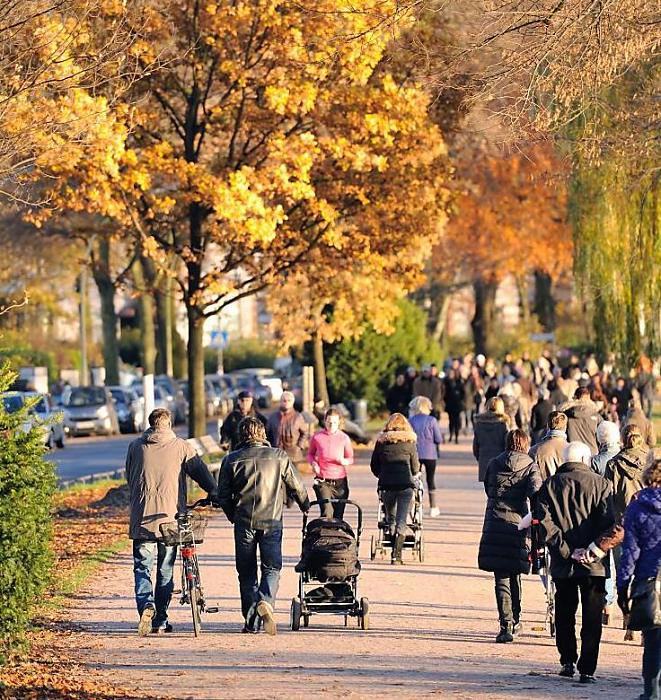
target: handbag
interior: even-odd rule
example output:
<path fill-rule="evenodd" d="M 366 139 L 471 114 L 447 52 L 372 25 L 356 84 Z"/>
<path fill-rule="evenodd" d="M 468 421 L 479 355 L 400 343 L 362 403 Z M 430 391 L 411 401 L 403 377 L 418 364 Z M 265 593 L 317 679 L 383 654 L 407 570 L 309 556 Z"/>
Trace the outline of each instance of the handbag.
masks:
<path fill-rule="evenodd" d="M 660 601 L 661 589 L 661 580 L 657 573 L 657 577 L 653 577 L 641 579 L 634 579 L 631 590 L 631 610 L 627 627 L 629 630 L 638 631 L 661 627 L 661 605 Z"/>

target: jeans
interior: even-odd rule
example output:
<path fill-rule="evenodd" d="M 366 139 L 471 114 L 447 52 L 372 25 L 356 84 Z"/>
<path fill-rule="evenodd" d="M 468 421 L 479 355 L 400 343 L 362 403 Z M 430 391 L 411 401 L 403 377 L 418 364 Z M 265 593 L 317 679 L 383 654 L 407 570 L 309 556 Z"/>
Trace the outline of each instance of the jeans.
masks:
<path fill-rule="evenodd" d="M 654 628 L 649 630 L 643 631 L 643 638 L 644 646 L 642 671 L 644 686 L 644 692 L 643 697 L 647 700 L 657 700 L 661 697 L 660 690 L 661 660 L 661 628 Z"/>
<path fill-rule="evenodd" d="M 349 491 L 347 477 L 340 479 L 315 480 L 313 487 L 316 495 L 317 500 L 332 499 L 348 499 L 349 495 Z M 345 503 L 338 503 L 332 504 L 328 503 L 320 504 L 321 517 L 343 519 L 345 507 Z"/>
<path fill-rule="evenodd" d="M 270 530 L 256 530 L 240 523 L 235 523 L 234 528 L 236 570 L 238 574 L 241 600 L 242 614 L 249 626 L 254 625 L 257 603 L 265 601 L 274 607 L 279 584 L 280 574 L 282 567 L 282 524 Z M 257 552 L 259 550 L 261 576 L 258 582 L 257 569 Z"/>
<path fill-rule="evenodd" d="M 391 533 L 395 535 L 406 535 L 407 520 L 414 494 L 412 487 L 399 490 L 381 490 L 381 496 L 386 513 L 386 517 Z M 393 523 L 395 527 L 393 532 Z"/>
<path fill-rule="evenodd" d="M 134 575 L 135 593 L 137 609 L 140 616 L 147 605 L 155 606 L 155 616 L 152 623 L 153 628 L 164 627 L 168 620 L 167 612 L 171 599 L 174 586 L 173 573 L 177 550 L 176 546 L 167 546 L 160 542 L 141 540 L 133 540 Z M 157 568 L 155 594 L 151 576 L 155 554 L 157 561 Z"/>
<path fill-rule="evenodd" d="M 519 622 L 520 618 L 522 590 L 521 579 L 520 574 L 503 571 L 494 571 L 495 587 L 495 593 L 499 616 L 500 625 L 503 629 Z"/>
<path fill-rule="evenodd" d="M 597 666 L 599 648 L 602 632 L 602 613 L 605 589 L 605 577 L 588 576 L 555 580 L 556 645 L 559 652 L 561 664 L 576 663 L 579 673 L 593 676 Z M 582 612 L 581 637 L 581 653 L 578 657 L 575 625 L 580 591 Z"/>

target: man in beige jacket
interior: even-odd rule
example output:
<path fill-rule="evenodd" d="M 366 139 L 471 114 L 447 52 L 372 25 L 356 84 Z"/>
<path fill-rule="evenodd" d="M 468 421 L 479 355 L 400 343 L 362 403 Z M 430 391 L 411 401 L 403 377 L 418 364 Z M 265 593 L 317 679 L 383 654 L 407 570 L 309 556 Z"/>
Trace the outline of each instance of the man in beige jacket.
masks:
<path fill-rule="evenodd" d="M 136 602 L 139 616 L 138 632 L 142 637 L 152 633 L 171 632 L 173 627 L 168 623 L 167 612 L 173 589 L 173 570 L 176 557 L 176 546 L 167 546 L 163 543 L 159 525 L 173 520 L 176 513 L 185 510 L 187 497 L 186 488 L 186 477 L 190 475 L 212 499 L 216 496 L 217 486 L 206 465 L 187 442 L 174 434 L 171 426 L 172 420 L 168 409 L 158 408 L 149 415 L 149 430 L 129 445 L 126 460 L 126 476 L 129 488 L 130 504 L 129 537 L 133 542 L 134 573 Z M 151 575 L 155 556 L 157 568 L 156 586 L 154 591 Z"/>

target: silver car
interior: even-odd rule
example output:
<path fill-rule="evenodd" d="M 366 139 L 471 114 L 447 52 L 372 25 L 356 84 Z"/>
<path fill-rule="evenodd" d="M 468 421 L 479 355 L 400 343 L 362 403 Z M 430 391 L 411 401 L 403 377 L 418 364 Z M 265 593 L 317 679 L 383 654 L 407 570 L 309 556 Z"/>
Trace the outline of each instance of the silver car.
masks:
<path fill-rule="evenodd" d="M 27 401 L 38 397 L 37 402 L 31 410 L 31 414 L 35 417 L 43 430 L 44 445 L 49 449 L 58 448 L 64 448 L 66 439 L 64 421 L 65 418 L 63 410 L 58 410 L 52 406 L 50 398 L 46 395 L 35 392 L 23 392 Z"/>
<path fill-rule="evenodd" d="M 66 419 L 70 435 L 97 434 L 114 435 L 119 433 L 119 423 L 111 394 L 105 387 L 88 386 L 72 388 L 64 398 L 64 405 L 66 413 Z"/>

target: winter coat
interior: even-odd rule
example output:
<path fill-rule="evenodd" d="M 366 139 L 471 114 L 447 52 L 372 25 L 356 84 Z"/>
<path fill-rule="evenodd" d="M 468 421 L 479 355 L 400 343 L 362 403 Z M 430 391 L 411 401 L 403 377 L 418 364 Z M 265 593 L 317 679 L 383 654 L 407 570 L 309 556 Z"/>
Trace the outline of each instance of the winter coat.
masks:
<path fill-rule="evenodd" d="M 548 547 L 551 557 L 550 575 L 555 579 L 607 575 L 607 559 L 594 562 L 588 565 L 580 564 L 570 557 L 576 548 L 586 548 L 603 533 L 615 524 L 611 485 L 609 481 L 597 474 L 587 465 L 580 462 L 567 462 L 559 467 L 555 474 L 545 482 L 538 495 L 537 510 L 540 521 L 540 535 Z"/>
<path fill-rule="evenodd" d="M 128 483 L 130 503 L 129 522 L 129 539 L 143 539 L 153 541 L 161 538 L 160 524 L 174 520 L 174 516 L 185 509 L 187 498 L 186 477 L 190 476 L 208 493 L 215 494 L 217 486 L 206 465 L 187 441 L 176 436 L 171 429 L 150 429 L 129 444 L 126 459 L 126 478 Z"/>
<path fill-rule="evenodd" d="M 229 414 L 221 426 L 220 437 L 220 442 L 228 444 L 230 450 L 234 450 L 238 447 L 240 440 L 238 428 L 241 421 L 245 416 L 241 413 L 240 409 L 236 408 Z M 260 413 L 255 410 L 253 406 L 247 415 L 258 419 L 263 424 L 266 430 L 267 424 L 267 419 Z"/>
<path fill-rule="evenodd" d="M 489 462 L 484 483 L 485 490 L 488 498 L 478 556 L 478 565 L 481 570 L 517 573 L 530 573 L 529 549 L 527 543 L 527 531 L 517 529 L 522 517 L 528 513 L 528 502 L 541 489 L 542 481 L 537 466 L 527 454 L 519 452 L 503 452 Z"/>
<path fill-rule="evenodd" d="M 402 490 L 413 486 L 413 476 L 419 473 L 420 467 L 416 446 L 416 433 L 407 430 L 382 432 L 378 435 L 370 464 L 371 471 L 378 479 L 378 489 L 391 490 Z"/>
<path fill-rule="evenodd" d="M 309 500 L 306 491 L 285 451 L 265 444 L 248 442 L 226 455 L 222 461 L 218 486 L 218 501 L 232 524 L 237 522 L 255 530 L 269 530 L 281 526 L 283 505 L 287 500 L 286 496 L 295 499 L 302 511 L 309 509 Z"/>
<path fill-rule="evenodd" d="M 478 461 L 478 477 L 480 482 L 484 481 L 488 465 L 491 459 L 495 457 L 506 449 L 506 438 L 510 428 L 509 418 L 504 414 L 499 414 L 489 411 L 476 416 L 474 428 L 473 449 L 473 455 Z"/>
<path fill-rule="evenodd" d="M 590 448 L 593 454 L 598 453 L 598 446 L 596 438 L 596 431 L 598 425 L 602 420 L 597 407 L 592 401 L 576 400 L 560 408 L 567 417 L 568 421 L 567 430 L 567 438 L 569 442 L 578 441 L 582 442 Z"/>
<path fill-rule="evenodd" d="M 643 447 L 623 449 L 607 463 L 604 475 L 611 483 L 613 492 L 613 501 L 616 518 L 619 523 L 627 507 L 636 493 L 645 487 L 642 480 L 642 475 L 648 461 L 648 450 Z"/>
<path fill-rule="evenodd" d="M 308 445 L 308 438 L 309 434 L 308 427 L 301 413 L 290 409 L 292 415 L 288 415 L 280 435 L 282 420 L 285 415 L 281 410 L 276 411 L 269 417 L 267 425 L 267 438 L 272 446 L 285 450 L 294 464 L 304 460 Z"/>
<path fill-rule="evenodd" d="M 535 461 L 539 467 L 542 479 L 545 480 L 555 473 L 564 460 L 564 451 L 568 443 L 566 439 L 566 434 L 562 431 L 551 431 L 543 440 L 532 447 L 530 451 L 530 455 Z"/>
<path fill-rule="evenodd" d="M 634 574 L 637 578 L 651 578 L 657 575 L 661 558 L 661 488 L 654 488 L 648 487 L 639 492 L 637 496 L 626 509 L 624 517 L 624 538 L 620 563 L 617 574 L 617 589 L 627 588 Z"/>
<path fill-rule="evenodd" d="M 621 447 L 619 443 L 611 444 L 601 445 L 597 454 L 592 457 L 591 463 L 591 467 L 594 471 L 604 477 L 608 462 L 620 452 Z"/>
<path fill-rule="evenodd" d="M 500 398 L 503 400 L 505 412 L 508 416 L 510 420 L 510 425 L 513 427 L 521 428 L 524 424 L 524 419 L 522 413 L 521 404 L 517 397 L 506 394 L 499 394 Z"/>
<path fill-rule="evenodd" d="M 629 425 L 636 425 L 640 430 L 644 441 L 649 448 L 654 448 L 656 444 L 656 436 L 654 426 L 652 422 L 648 420 L 645 414 L 641 408 L 629 408 L 623 421 L 622 426 L 622 430 Z"/>
<path fill-rule="evenodd" d="M 465 410 L 465 393 L 464 384 L 461 379 L 450 379 L 446 378 L 444 381 L 444 387 L 443 396 L 445 405 L 445 409 L 448 414 L 458 415 Z"/>
<path fill-rule="evenodd" d="M 426 377 L 422 375 L 414 379 L 412 391 L 413 397 L 420 396 L 424 396 L 431 400 L 434 411 L 440 411 L 443 404 L 443 388 L 441 380 L 437 377 L 433 376 Z"/>
<path fill-rule="evenodd" d="M 539 442 L 543 437 L 546 432 L 547 428 L 548 417 L 553 410 L 553 404 L 547 399 L 541 399 L 532 407 L 530 427 L 533 434 L 534 442 Z"/>
<path fill-rule="evenodd" d="M 399 385 L 395 383 L 388 390 L 386 396 L 386 405 L 390 413 L 400 413 L 406 416 L 408 412 L 408 407 L 412 397 L 411 390 L 411 386 L 406 383 Z"/>
<path fill-rule="evenodd" d="M 419 459 L 432 460 L 436 460 L 438 455 L 438 447 L 442 442 L 442 434 L 437 420 L 433 416 L 422 414 L 410 417 L 409 421 L 417 437 L 416 447 Z"/>

